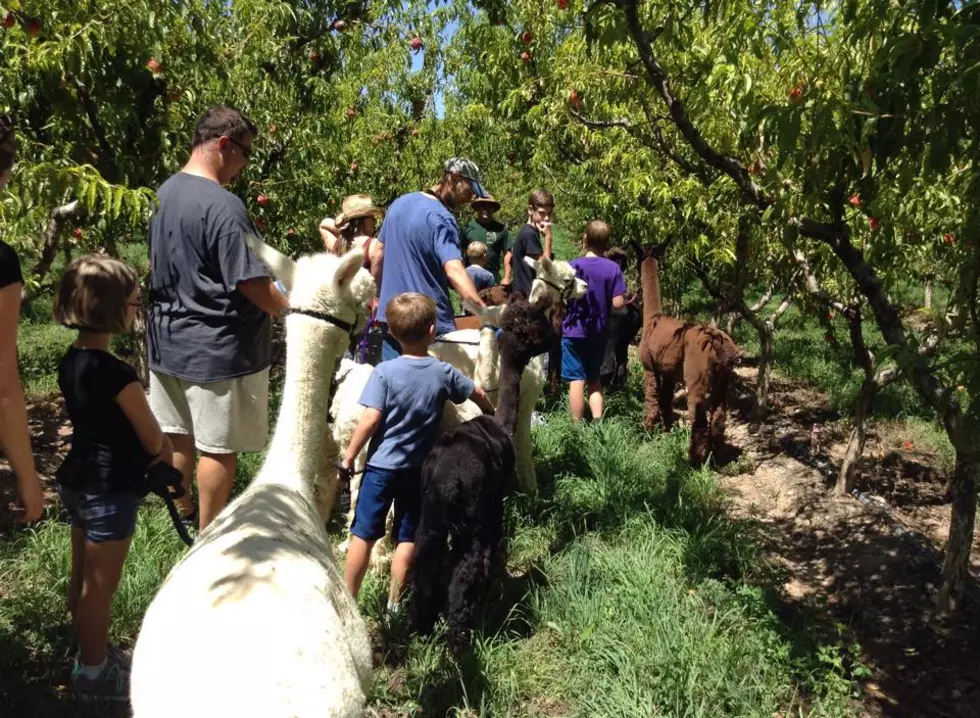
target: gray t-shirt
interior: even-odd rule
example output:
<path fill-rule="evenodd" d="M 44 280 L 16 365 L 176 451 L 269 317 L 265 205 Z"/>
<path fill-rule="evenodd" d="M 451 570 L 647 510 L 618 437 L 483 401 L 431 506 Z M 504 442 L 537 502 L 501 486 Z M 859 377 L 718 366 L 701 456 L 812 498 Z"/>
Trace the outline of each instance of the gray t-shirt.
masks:
<path fill-rule="evenodd" d="M 236 289 L 239 282 L 270 275 L 268 271 L 248 248 L 244 237 L 255 232 L 242 201 L 212 180 L 180 172 L 168 179 L 158 190 L 159 205 L 151 218 L 149 232 L 150 262 L 150 303 L 148 325 L 149 363 L 152 370 L 191 381 L 210 382 L 251 374 L 267 368 L 271 361 L 271 318 Z"/>
<path fill-rule="evenodd" d="M 450 365 L 431 357 L 417 358 L 402 356 L 376 366 L 362 392 L 359 402 L 363 406 L 380 410 L 382 418 L 369 446 L 367 464 L 372 467 L 386 469 L 401 469 L 419 467 L 431 451 L 436 439 L 446 400 L 459 404 L 468 399 L 474 391 L 474 383 Z"/>

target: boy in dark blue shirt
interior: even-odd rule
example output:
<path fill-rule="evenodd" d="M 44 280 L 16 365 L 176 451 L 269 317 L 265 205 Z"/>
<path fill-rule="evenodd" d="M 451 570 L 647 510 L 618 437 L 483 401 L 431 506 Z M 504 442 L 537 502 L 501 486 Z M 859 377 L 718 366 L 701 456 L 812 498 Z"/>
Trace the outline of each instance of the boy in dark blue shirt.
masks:
<path fill-rule="evenodd" d="M 391 299 L 385 309 L 389 331 L 402 347 L 402 356 L 377 365 L 359 399 L 366 410 L 353 435 L 341 465 L 349 471 L 357 455 L 369 441 L 367 465 L 360 485 L 345 566 L 345 582 L 355 599 L 367 569 L 374 543 L 384 535 L 386 515 L 394 502 L 395 511 L 392 539 L 396 546 L 392 560 L 389 608 L 397 607 L 412 560 L 421 502 L 421 466 L 436 440 L 446 400 L 459 404 L 470 398 L 486 413 L 493 414 L 493 408 L 483 390 L 453 367 L 427 354 L 436 332 L 436 304 L 430 297 L 416 293 L 403 293 Z"/>

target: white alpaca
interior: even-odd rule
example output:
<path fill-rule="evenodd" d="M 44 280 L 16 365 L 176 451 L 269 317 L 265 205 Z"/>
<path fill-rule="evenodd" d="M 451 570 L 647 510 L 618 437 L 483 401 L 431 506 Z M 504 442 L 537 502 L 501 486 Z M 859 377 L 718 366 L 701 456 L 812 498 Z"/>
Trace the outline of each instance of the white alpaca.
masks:
<path fill-rule="evenodd" d="M 372 679 L 372 661 L 367 629 L 334 561 L 331 545 L 315 502 L 315 485 L 327 479 L 324 424 L 336 361 L 349 343 L 350 330 L 337 325 L 363 325 L 368 300 L 374 295 L 374 281 L 361 267 L 364 253 L 355 250 L 339 258 L 324 253 L 293 261 L 255 240 L 252 248 L 289 290 L 290 313 L 286 319 L 287 343 L 286 377 L 279 419 L 264 464 L 247 490 L 222 511 L 168 576 L 146 613 L 134 652 L 130 697 L 135 718 L 212 717 L 260 718 L 361 717 Z"/>
<path fill-rule="evenodd" d="M 533 358 L 521 376 L 518 415 L 515 433 L 513 437 L 516 455 L 516 469 L 519 488 L 525 493 L 534 494 L 538 490 L 532 451 L 531 430 L 531 419 L 534 408 L 543 391 L 547 378 L 543 354 Z M 586 293 L 587 283 L 576 277 L 574 268 L 564 261 L 552 261 L 543 256 L 539 261 L 525 256 L 525 262 L 536 272 L 529 298 L 532 303 L 547 295 L 556 301 L 582 297 Z M 476 330 L 460 330 L 445 335 L 430 349 L 430 353 L 451 364 L 468 376 L 475 377 L 477 366 L 485 366 L 486 362 L 480 360 L 480 353 L 486 351 L 484 343 L 477 340 L 475 334 Z M 488 392 L 492 401 L 496 402 L 496 394 L 490 390 L 495 387 L 482 386 Z M 499 354 L 494 368 L 499 376 Z"/>
<path fill-rule="evenodd" d="M 373 369 L 370 365 L 360 365 L 344 358 L 336 375 L 336 386 L 330 408 L 330 431 L 332 445 L 328 452 L 328 459 L 332 462 L 344 454 L 365 408 L 358 402 Z M 476 308 L 474 312 L 487 325 L 479 331 L 480 351 L 475 373 L 475 383 L 483 387 L 496 386 L 499 369 L 499 356 L 497 352 L 495 325 L 502 311 L 501 307 Z M 440 433 L 483 414 L 478 406 L 470 400 L 458 405 L 447 401 L 440 426 Z M 357 456 L 354 463 L 354 475 L 351 480 L 350 506 L 346 521 L 347 530 L 352 525 L 361 476 L 366 465 L 367 446 Z M 381 572 L 391 563 L 391 547 L 387 533 L 385 538 L 376 542 L 372 551 L 370 566 L 372 571 Z M 338 553 L 345 554 L 349 545 L 349 536 L 338 546 Z M 387 524 L 390 533 L 393 512 L 389 511 Z"/>

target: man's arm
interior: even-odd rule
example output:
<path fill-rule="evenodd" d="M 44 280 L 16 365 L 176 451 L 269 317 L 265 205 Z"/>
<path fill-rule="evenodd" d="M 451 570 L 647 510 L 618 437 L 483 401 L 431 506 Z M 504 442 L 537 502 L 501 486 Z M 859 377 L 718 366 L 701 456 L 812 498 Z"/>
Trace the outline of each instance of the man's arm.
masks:
<path fill-rule="evenodd" d="M 485 303 L 480 298 L 473 282 L 460 259 L 454 259 L 444 263 L 444 269 L 450 282 L 455 290 L 459 293 L 461 300 L 466 301 L 480 307 L 486 307 Z"/>
<path fill-rule="evenodd" d="M 352 467 L 355 459 L 374 434 L 381 422 L 382 414 L 379 409 L 367 407 L 356 427 L 342 462 L 343 466 L 348 470 Z"/>
<path fill-rule="evenodd" d="M 282 313 L 288 305 L 286 297 L 275 285 L 272 279 L 268 277 L 258 277 L 239 282 L 236 287 L 251 303 L 275 318 L 281 319 Z"/>

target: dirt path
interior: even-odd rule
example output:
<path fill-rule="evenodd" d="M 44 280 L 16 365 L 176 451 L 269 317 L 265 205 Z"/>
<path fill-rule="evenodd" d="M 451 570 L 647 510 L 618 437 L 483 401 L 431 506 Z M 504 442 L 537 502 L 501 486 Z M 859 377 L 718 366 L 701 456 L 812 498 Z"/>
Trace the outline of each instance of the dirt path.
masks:
<path fill-rule="evenodd" d="M 844 626 L 845 635 L 861 644 L 861 659 L 874 673 L 864 685 L 868 706 L 879 716 L 980 716 L 980 606 L 971 601 L 955 620 L 938 620 L 933 614 L 939 571 L 934 561 L 939 558 L 948 525 L 949 506 L 942 503 L 946 479 L 930 468 L 928 454 L 900 455 L 901 442 L 886 430 L 871 433 L 858 488 L 908 528 L 911 535 L 893 531 L 886 519 L 854 498 L 833 496 L 832 489 L 846 434 L 823 395 L 777 380 L 773 384 L 773 417 L 765 426 L 753 427 L 745 421 L 755 370 L 740 368 L 739 399 L 729 426 L 729 441 L 742 450 L 747 472 L 719 478 L 732 503 L 732 514 L 757 523 L 771 564 L 784 579 L 778 595 L 788 618 L 821 615 Z M 980 559 L 980 540 L 974 540 L 974 567 Z M 814 442 L 814 423 L 819 438 Z"/>

